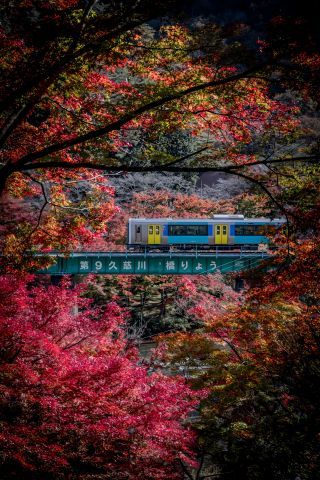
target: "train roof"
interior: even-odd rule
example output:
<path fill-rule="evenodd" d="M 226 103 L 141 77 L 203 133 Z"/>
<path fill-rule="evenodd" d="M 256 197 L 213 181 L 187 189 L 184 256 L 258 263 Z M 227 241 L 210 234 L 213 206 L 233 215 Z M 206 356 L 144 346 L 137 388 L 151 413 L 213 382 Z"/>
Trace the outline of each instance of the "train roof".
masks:
<path fill-rule="evenodd" d="M 150 223 L 150 221 L 158 223 L 168 222 L 183 223 L 197 222 L 198 223 L 206 223 L 210 222 L 219 223 L 241 223 L 245 222 L 256 223 L 268 223 L 272 222 L 277 223 L 284 223 L 287 221 L 283 218 L 278 218 L 272 219 L 263 217 L 257 218 L 246 218 L 242 216 L 238 216 L 234 215 L 226 216 L 228 215 L 222 216 L 217 217 L 217 216 L 210 218 L 147 218 L 129 218 L 129 222 L 134 222 L 138 221 L 141 223 Z"/>

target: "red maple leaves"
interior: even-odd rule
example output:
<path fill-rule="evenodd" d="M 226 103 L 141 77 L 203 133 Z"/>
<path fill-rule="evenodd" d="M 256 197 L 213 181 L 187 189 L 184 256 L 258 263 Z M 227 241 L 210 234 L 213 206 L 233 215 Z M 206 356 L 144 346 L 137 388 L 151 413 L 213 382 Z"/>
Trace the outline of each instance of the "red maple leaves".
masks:
<path fill-rule="evenodd" d="M 166 377 L 159 373 L 148 374 L 146 368 L 137 365 L 137 351 L 127 345 L 122 328 L 126 315 L 125 311 L 112 302 L 103 310 L 92 307 L 91 301 L 81 296 L 81 287 L 70 288 L 68 282 L 58 287 L 33 284 L 21 278 L 1 276 L 0 343 L 1 434 L 0 441 L 2 471 L 7 477 L 44 476 L 55 477 L 77 471 L 77 478 L 85 478 L 91 472 L 119 475 L 134 479 L 139 478 L 153 479 L 180 478 L 175 472 L 178 459 L 189 453 L 193 438 L 192 432 L 181 424 L 198 400 L 179 378 Z"/>

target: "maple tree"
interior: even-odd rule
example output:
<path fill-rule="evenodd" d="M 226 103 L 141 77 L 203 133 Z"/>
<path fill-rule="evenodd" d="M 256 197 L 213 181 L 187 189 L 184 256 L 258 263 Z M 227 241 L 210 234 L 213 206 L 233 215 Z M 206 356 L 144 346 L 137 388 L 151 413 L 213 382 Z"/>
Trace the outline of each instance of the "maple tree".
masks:
<path fill-rule="evenodd" d="M 274 135 L 280 143 L 283 136 L 289 142 L 294 140 L 299 124 L 297 103 L 274 98 L 270 93 L 270 79 L 275 68 L 283 82 L 290 79 L 287 66 L 303 65 L 306 71 L 317 77 L 317 60 L 312 62 L 310 50 L 304 51 L 301 41 L 285 43 L 300 26 L 302 38 L 306 30 L 303 22 L 292 23 L 278 42 L 271 41 L 277 29 L 285 31 L 283 19 L 274 20 L 265 40 L 251 49 L 241 39 L 247 27 L 243 25 L 235 25 L 228 30 L 210 21 L 200 25 L 173 21 L 163 21 L 156 32 L 144 22 L 180 7 L 180 2 L 108 2 L 79 2 L 70 0 L 61 2 L 11 2 L 0 7 L 7 24 L 1 30 L 3 80 L 1 86 L 1 207 L 6 221 L 2 237 L 2 250 L 13 256 L 35 245 L 37 249 L 70 249 L 91 239 L 94 233 L 103 233 L 114 210 L 104 175 L 96 175 L 95 170 L 111 172 L 166 170 L 171 171 L 224 171 L 247 178 L 253 175 L 258 185 L 264 180 L 251 168 L 257 165 L 282 165 L 290 157 L 265 154 L 263 147 Z M 178 156 L 158 147 L 160 138 L 174 134 L 191 136 L 194 140 L 194 149 Z M 314 161 L 316 156 L 309 150 L 297 157 L 302 161 Z M 80 182 L 84 186 L 80 193 L 70 186 Z M 16 209 L 14 223 L 8 219 Z"/>
<path fill-rule="evenodd" d="M 1 362 L 0 371 L 1 400 L 0 405 L 1 428 L 0 441 L 1 478 L 91 478 L 102 475 L 106 478 L 180 479 L 178 461 L 191 453 L 193 434 L 183 422 L 197 402 L 197 395 L 188 388 L 182 379 L 167 377 L 157 372 L 151 374 L 137 363 L 137 351 L 126 343 L 123 327 L 128 313 L 114 302 L 107 303 L 103 308 L 93 307 L 91 300 L 83 297 L 83 286 L 71 288 L 68 279 L 58 287 L 36 282 L 31 278 L 12 276 L 1 276 L 0 339 Z"/>
<path fill-rule="evenodd" d="M 194 318 L 204 321 L 204 326 L 196 331 L 186 333 L 180 332 L 161 337 L 167 347 L 162 350 L 167 360 L 171 360 L 173 367 L 183 365 L 193 385 L 210 391 L 208 398 L 203 400 L 197 427 L 199 435 L 198 448 L 200 467 L 189 473 L 190 477 L 216 473 L 231 479 L 289 479 L 297 477 L 308 479 L 319 478 L 319 376 L 319 258 L 319 169 L 314 168 L 286 169 L 290 175 L 282 179 L 282 197 L 293 210 L 292 215 L 298 220 L 291 227 L 289 237 L 279 238 L 279 249 L 275 258 L 272 270 L 268 273 L 264 270 L 257 273 L 257 279 L 250 273 L 253 288 L 249 289 L 240 305 L 230 305 L 222 312 L 213 312 L 210 304 L 200 304 L 193 309 Z"/>

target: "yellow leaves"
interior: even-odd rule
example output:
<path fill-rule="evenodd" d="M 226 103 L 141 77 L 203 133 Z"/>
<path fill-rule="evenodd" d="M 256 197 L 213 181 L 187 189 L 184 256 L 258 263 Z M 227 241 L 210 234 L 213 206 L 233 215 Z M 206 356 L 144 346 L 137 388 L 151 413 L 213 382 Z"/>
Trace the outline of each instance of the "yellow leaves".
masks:
<path fill-rule="evenodd" d="M 72 204 L 72 202 L 68 200 L 66 194 L 63 190 L 62 186 L 60 185 L 56 185 L 51 187 L 51 203 L 56 204 L 60 206 L 67 206 Z"/>
<path fill-rule="evenodd" d="M 288 303 L 284 301 L 280 301 L 275 305 L 275 309 L 281 314 L 285 317 L 289 317 L 293 316 L 298 315 L 302 312 L 301 306 L 302 305 L 297 302 L 292 300 L 292 302 Z"/>
<path fill-rule="evenodd" d="M 168 25 L 160 27 L 160 35 L 162 38 L 162 40 L 166 40 L 169 44 L 173 41 L 175 46 L 185 46 L 185 43 L 192 40 L 192 36 L 189 29 L 181 25 Z"/>
<path fill-rule="evenodd" d="M 23 254 L 25 248 L 24 244 L 21 240 L 20 238 L 13 234 L 9 234 L 6 238 L 6 240 L 3 246 L 2 253 L 5 256 L 9 258 L 15 256 L 19 256 Z"/>
<path fill-rule="evenodd" d="M 30 180 L 26 176 L 19 172 L 14 172 L 10 177 L 7 182 L 6 187 L 9 194 L 16 198 L 23 198 L 27 196 L 31 196 L 40 193 L 39 186 L 34 184 L 30 184 Z"/>
<path fill-rule="evenodd" d="M 239 438 L 243 438 L 243 439 L 247 438 L 251 438 L 254 436 L 250 429 L 249 425 L 247 423 L 240 421 L 236 422 L 232 422 L 230 426 L 230 429 L 233 435 Z"/>
<path fill-rule="evenodd" d="M 156 148 L 154 146 L 150 145 L 150 146 L 146 148 L 144 152 L 145 158 L 146 161 L 150 161 L 151 163 L 153 162 L 157 164 L 165 164 L 173 161 L 175 158 L 174 156 L 165 152 L 160 151 Z M 168 122 L 162 122 L 162 123 L 165 128 L 163 129 L 170 127 L 170 123 Z"/>
<path fill-rule="evenodd" d="M 233 383 L 234 379 L 233 375 L 232 374 L 228 372 L 225 377 L 225 385 L 228 386 L 226 385 L 231 385 Z"/>

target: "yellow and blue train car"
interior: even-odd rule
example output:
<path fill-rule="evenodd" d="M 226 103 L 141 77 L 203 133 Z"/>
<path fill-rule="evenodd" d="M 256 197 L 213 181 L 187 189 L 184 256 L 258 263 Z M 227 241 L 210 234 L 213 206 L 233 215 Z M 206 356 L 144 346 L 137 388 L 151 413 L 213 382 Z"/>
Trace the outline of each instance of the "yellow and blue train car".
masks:
<path fill-rule="evenodd" d="M 128 247 L 135 250 L 136 249 L 146 248 L 150 250 L 158 248 L 164 250 L 183 250 L 196 248 L 206 250 L 214 246 L 229 249 L 233 247 L 250 247 L 251 250 L 260 245 L 268 245 L 270 241 L 270 236 L 285 223 L 285 219 L 251 218 L 246 218 L 242 215 L 214 215 L 213 218 L 201 219 L 197 218 L 191 219 L 156 218 L 130 218 L 128 224 Z"/>

